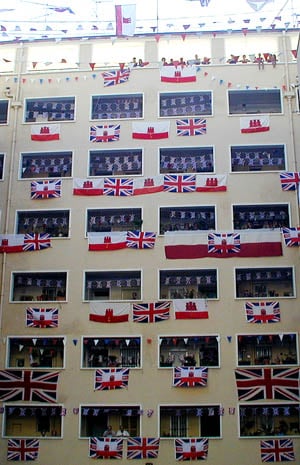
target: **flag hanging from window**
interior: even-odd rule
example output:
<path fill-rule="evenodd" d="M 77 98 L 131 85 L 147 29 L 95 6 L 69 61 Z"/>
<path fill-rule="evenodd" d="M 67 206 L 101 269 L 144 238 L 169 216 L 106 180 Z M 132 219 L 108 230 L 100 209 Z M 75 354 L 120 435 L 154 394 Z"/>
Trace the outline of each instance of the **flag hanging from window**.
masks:
<path fill-rule="evenodd" d="M 194 118 L 187 118 L 189 119 L 176 120 L 177 137 L 178 136 L 193 136 L 202 135 L 206 134 L 206 119 Z"/>
<path fill-rule="evenodd" d="M 7 454 L 7 461 L 32 461 L 38 459 L 39 451 L 39 439 L 8 439 Z"/>
<path fill-rule="evenodd" d="M 260 324 L 267 323 L 276 323 L 281 321 L 280 309 L 278 301 L 262 301 L 258 302 L 246 302 L 245 305 L 246 318 L 248 323 L 256 323 Z"/>
<path fill-rule="evenodd" d="M 287 438 L 283 438 L 281 439 L 273 439 L 263 440 L 260 442 L 261 454 L 261 462 L 275 462 L 294 461 L 295 459 L 294 448 L 292 439 Z"/>
<path fill-rule="evenodd" d="M 286 369 L 284 368 L 268 368 L 252 369 L 236 369 L 235 374 L 238 398 L 241 401 L 249 401 L 262 399 L 285 400 L 299 401 L 299 368 Z"/>
<path fill-rule="evenodd" d="M 240 127 L 241 133 L 245 134 L 263 132 L 269 131 L 270 129 L 269 115 L 252 115 L 254 116 L 245 117 L 241 117 L 240 120 Z"/>
<path fill-rule="evenodd" d="M 179 320 L 188 319 L 208 319 L 208 307 L 206 299 L 175 299 L 171 302 L 173 302 L 173 306 L 175 314 L 175 319 Z"/>
<path fill-rule="evenodd" d="M 89 457 L 95 459 L 122 459 L 123 447 L 123 439 L 114 438 L 108 437 L 89 437 Z"/>
<path fill-rule="evenodd" d="M 103 193 L 103 179 L 81 179 L 75 178 L 73 181 L 73 195 L 82 195 L 87 196 L 102 195 Z"/>
<path fill-rule="evenodd" d="M 42 180 L 40 181 L 32 181 L 31 184 L 31 199 L 41 199 L 60 198 L 61 196 L 62 184 L 61 180 Z"/>
<path fill-rule="evenodd" d="M 195 192 L 196 190 L 196 175 L 165 175 L 164 178 L 164 191 L 174 193 L 186 193 Z"/>
<path fill-rule="evenodd" d="M 48 403 L 56 402 L 57 394 L 57 387 L 59 372 L 51 372 L 24 370 L 0 370 L 0 401 L 31 401 L 50 402 Z"/>
<path fill-rule="evenodd" d="M 296 247 L 300 245 L 300 227 L 294 227 L 290 228 L 284 227 L 283 226 L 282 231 L 286 247 Z"/>
<path fill-rule="evenodd" d="M 136 18 L 136 4 L 129 4 L 127 5 L 115 5 L 116 27 L 116 36 L 133 36 L 135 32 Z"/>
<path fill-rule="evenodd" d="M 195 460 L 206 460 L 208 455 L 208 445 L 209 443 L 207 438 L 189 438 L 185 439 L 181 438 L 177 438 L 175 441 L 175 454 L 176 460 L 180 461 Z"/>
<path fill-rule="evenodd" d="M 152 323 L 161 322 L 169 319 L 170 315 L 170 302 L 166 301 L 159 302 L 153 302 L 147 303 L 133 304 L 132 311 L 133 309 L 133 321 L 137 323 Z"/>
<path fill-rule="evenodd" d="M 89 320 L 92 321 L 102 323 L 118 323 L 127 322 L 129 318 L 130 307 L 130 303 L 122 302 L 90 302 L 90 309 Z"/>
<path fill-rule="evenodd" d="M 218 175 L 213 175 L 209 174 L 207 175 L 196 175 L 196 192 L 223 192 L 227 191 L 227 176 L 226 174 Z"/>
<path fill-rule="evenodd" d="M 127 178 L 104 178 L 104 180 L 103 195 L 112 196 L 129 196 L 133 195 L 133 179 Z"/>
<path fill-rule="evenodd" d="M 126 238 L 127 244 L 125 245 L 129 248 L 142 249 L 153 249 L 155 245 L 156 237 L 156 233 L 152 232 L 130 231 L 128 231 L 127 234 Z"/>
<path fill-rule="evenodd" d="M 198 367 L 189 366 L 185 367 L 173 367 L 173 387 L 197 387 L 201 386 L 202 387 L 207 385 L 208 371 L 208 367 Z"/>
<path fill-rule="evenodd" d="M 47 233 L 28 233 L 26 234 L 15 234 L 0 235 L 0 253 L 11 253 L 32 251 L 36 251 L 46 249 L 51 247 L 51 236 Z"/>
<path fill-rule="evenodd" d="M 162 66 L 160 72 L 161 82 L 176 83 L 196 82 L 196 67 L 190 66 L 184 66 L 178 65 L 180 66 Z"/>
<path fill-rule="evenodd" d="M 50 141 L 59 140 L 60 138 L 60 125 L 58 124 L 49 124 L 45 124 L 35 125 L 31 126 L 31 140 L 36 141 Z"/>
<path fill-rule="evenodd" d="M 163 175 L 153 176 L 155 177 L 142 178 L 138 177 L 133 179 L 133 195 L 139 195 L 150 194 L 159 192 L 163 191 Z"/>
<path fill-rule="evenodd" d="M 102 73 L 104 87 L 112 86 L 120 84 L 125 83 L 129 80 L 130 74 L 130 69 L 128 68 L 126 69 L 122 69 L 106 71 Z"/>
<path fill-rule="evenodd" d="M 26 310 L 26 326 L 34 328 L 54 328 L 58 327 L 58 312 L 59 312 L 58 308 L 40 308 L 28 307 Z"/>
<path fill-rule="evenodd" d="M 300 182 L 300 172 L 282 172 L 284 173 L 280 173 L 280 178 L 281 186 L 283 191 L 295 191 L 297 188 Z"/>
<path fill-rule="evenodd" d="M 127 231 L 117 231 L 115 232 L 108 232 L 100 233 L 102 232 L 97 233 L 91 232 L 88 233 L 88 251 L 105 251 L 118 250 L 123 249 L 127 247 Z"/>
<path fill-rule="evenodd" d="M 95 373 L 95 377 L 94 390 L 109 390 L 126 389 L 128 388 L 129 374 L 129 368 L 105 368 L 101 369 L 97 369 Z"/>
<path fill-rule="evenodd" d="M 159 438 L 131 437 L 127 439 L 127 459 L 144 459 L 157 458 L 159 450 L 160 440 Z"/>
<path fill-rule="evenodd" d="M 132 123 L 132 139 L 153 140 L 164 139 L 169 137 L 169 133 L 170 121 L 162 121 L 160 122 L 136 122 Z"/>
<path fill-rule="evenodd" d="M 120 137 L 120 124 L 116 125 L 111 125 L 107 124 L 105 125 L 94 125 L 90 127 L 90 142 L 97 143 L 102 143 L 118 141 Z"/>

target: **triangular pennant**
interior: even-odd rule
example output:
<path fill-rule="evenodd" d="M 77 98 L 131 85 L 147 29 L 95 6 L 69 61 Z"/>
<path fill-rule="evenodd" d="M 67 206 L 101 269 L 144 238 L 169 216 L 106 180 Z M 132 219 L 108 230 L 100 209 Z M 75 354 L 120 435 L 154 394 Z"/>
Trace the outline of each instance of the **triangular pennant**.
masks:
<path fill-rule="evenodd" d="M 89 63 L 90 68 L 93 70 L 94 70 L 95 66 L 96 63 Z"/>

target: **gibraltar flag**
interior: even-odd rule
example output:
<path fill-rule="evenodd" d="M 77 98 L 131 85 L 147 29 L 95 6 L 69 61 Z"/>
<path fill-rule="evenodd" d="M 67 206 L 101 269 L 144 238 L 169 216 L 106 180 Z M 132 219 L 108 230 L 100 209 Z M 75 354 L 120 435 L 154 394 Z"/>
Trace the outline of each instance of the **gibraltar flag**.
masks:
<path fill-rule="evenodd" d="M 115 303 L 117 302 L 90 302 L 90 311 L 89 320 L 92 321 L 102 323 L 114 323 L 127 322 L 129 318 L 130 304 L 125 302 Z"/>
<path fill-rule="evenodd" d="M 184 231 L 167 232 L 164 234 L 165 242 L 165 256 L 169 259 L 192 259 L 208 257 L 215 258 L 263 257 L 272 256 L 281 256 L 282 252 L 281 235 L 280 231 L 261 230 L 236 231 L 233 233 L 219 233 L 200 231 Z"/>
<path fill-rule="evenodd" d="M 115 5 L 116 23 L 116 36 L 133 36 L 135 31 L 136 13 L 136 4 L 130 4 L 128 5 Z"/>
<path fill-rule="evenodd" d="M 241 133 L 250 133 L 265 132 L 270 130 L 270 128 L 269 115 L 251 115 L 253 116 L 245 117 L 241 117 L 240 120 L 240 127 Z"/>
<path fill-rule="evenodd" d="M 132 138 L 135 139 L 153 140 L 156 139 L 164 139 L 169 137 L 169 133 L 170 121 L 164 121 L 162 122 L 134 122 L 132 125 Z"/>
<path fill-rule="evenodd" d="M 18 234 L 14 235 L 12 234 L 8 234 L 6 235 L 0 235 L 0 252 L 12 253 L 17 252 L 21 252 L 23 251 L 24 241 L 24 235 L 22 234 Z"/>
<path fill-rule="evenodd" d="M 31 140 L 36 141 L 48 141 L 59 140 L 60 136 L 60 125 L 58 124 L 42 124 L 38 125 L 35 125 L 31 126 Z"/>
<path fill-rule="evenodd" d="M 173 302 L 173 306 L 175 314 L 175 319 L 208 319 L 208 310 L 207 301 L 204 299 L 175 299 L 171 302 Z"/>
<path fill-rule="evenodd" d="M 95 233 L 91 233 L 93 232 L 88 233 L 88 251 L 96 251 L 117 250 L 122 249 L 127 247 L 127 231 L 123 232 L 113 232 Z"/>
<path fill-rule="evenodd" d="M 196 192 L 220 192 L 227 191 L 227 175 L 219 175 L 210 174 L 206 175 L 197 175 L 196 178 Z"/>
<path fill-rule="evenodd" d="M 134 184 L 133 191 L 133 195 L 137 195 L 150 194 L 163 191 L 164 189 L 164 176 L 162 175 L 158 175 L 158 176 L 146 178 L 134 178 L 133 182 Z"/>
<path fill-rule="evenodd" d="M 188 66 L 163 66 L 160 71 L 161 81 L 162 82 L 176 83 L 195 82 L 196 80 L 196 68 Z"/>
<path fill-rule="evenodd" d="M 73 181 L 73 195 L 81 195 L 85 196 L 102 195 L 103 193 L 103 188 L 104 182 L 103 178 L 99 179 L 81 179 L 75 178 Z"/>

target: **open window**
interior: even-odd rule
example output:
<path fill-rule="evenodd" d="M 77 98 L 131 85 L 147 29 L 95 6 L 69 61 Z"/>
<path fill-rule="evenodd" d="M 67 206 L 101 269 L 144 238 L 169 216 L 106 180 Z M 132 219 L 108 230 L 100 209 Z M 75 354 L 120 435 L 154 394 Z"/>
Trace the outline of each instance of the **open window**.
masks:
<path fill-rule="evenodd" d="M 16 302 L 47 301 L 57 301 L 59 300 L 66 301 L 67 276 L 67 272 L 47 272 L 42 271 L 38 272 L 12 272 L 11 301 Z"/>
<path fill-rule="evenodd" d="M 246 114 L 277 113 L 282 113 L 281 90 L 275 88 L 271 89 L 257 89 L 235 90 L 228 90 L 229 113 L 230 115 L 239 114 L 243 115 Z"/>
<path fill-rule="evenodd" d="M 46 233 L 50 234 L 51 238 L 56 238 L 69 237 L 70 225 L 70 210 L 30 210 L 26 211 L 16 211 L 16 230 L 18 234 L 37 233 Z"/>
<path fill-rule="evenodd" d="M 126 336 L 116 337 L 102 337 L 97 336 L 93 337 L 83 337 L 82 352 L 82 368 L 113 367 L 120 367 L 141 368 L 141 337 Z"/>
<path fill-rule="evenodd" d="M 20 177 L 23 179 L 57 177 L 55 178 L 66 177 L 70 177 L 72 174 L 72 161 L 73 155 L 71 151 L 53 151 L 49 152 L 27 152 L 21 153 L 20 168 Z"/>
<path fill-rule="evenodd" d="M 142 149 L 119 149 L 117 150 L 91 150 L 89 153 L 89 176 L 114 176 L 141 175 L 143 168 L 143 153 Z"/>
<path fill-rule="evenodd" d="M 114 271 L 89 271 L 85 272 L 84 296 L 84 300 L 90 301 L 91 300 L 141 300 L 141 271 L 133 270 L 122 271 L 116 270 Z"/>
<path fill-rule="evenodd" d="M 60 368 L 60 369 L 64 368 L 65 360 L 65 338 L 60 336 L 51 337 L 37 336 L 32 337 L 24 336 L 20 337 L 10 336 L 7 339 L 7 368 Z"/>
<path fill-rule="evenodd" d="M 245 298 L 288 297 L 295 297 L 294 270 L 292 267 L 271 267 L 267 268 L 239 268 L 235 269 L 236 298 Z"/>
<path fill-rule="evenodd" d="M 217 269 L 178 269 L 176 270 L 159 270 L 159 277 L 160 284 L 159 297 L 161 299 L 182 299 L 189 298 L 192 294 L 194 298 L 214 299 L 218 298 Z"/>

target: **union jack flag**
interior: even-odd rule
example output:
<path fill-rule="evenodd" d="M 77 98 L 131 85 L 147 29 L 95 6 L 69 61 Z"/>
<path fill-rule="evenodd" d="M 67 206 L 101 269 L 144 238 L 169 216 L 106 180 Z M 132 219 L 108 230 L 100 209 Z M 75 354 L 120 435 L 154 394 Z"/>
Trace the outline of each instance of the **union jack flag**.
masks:
<path fill-rule="evenodd" d="M 47 233 L 28 233 L 24 235 L 24 241 L 23 250 L 26 251 L 32 251 L 45 249 L 51 247 L 51 236 Z"/>
<path fill-rule="evenodd" d="M 176 120 L 177 134 L 177 136 L 190 136 L 201 135 L 206 134 L 206 119 L 192 118 L 187 118 L 189 119 Z"/>
<path fill-rule="evenodd" d="M 285 173 L 280 173 L 280 178 L 282 190 L 287 191 L 292 190 L 292 191 L 296 190 L 298 185 L 300 181 L 300 172 L 283 172 Z"/>
<path fill-rule="evenodd" d="M 129 368 L 105 368 L 103 369 L 97 369 L 95 373 L 95 385 L 94 390 L 109 390 L 124 389 L 128 387 L 129 373 Z"/>
<path fill-rule="evenodd" d="M 60 198 L 61 196 L 61 187 L 62 185 L 61 180 L 55 180 L 47 181 L 49 180 L 44 180 L 42 181 L 32 181 L 31 184 L 31 199 L 39 199 Z"/>
<path fill-rule="evenodd" d="M 208 455 L 208 438 L 177 438 L 175 441 L 175 454 L 176 460 L 180 461 L 193 460 L 206 460 Z"/>
<path fill-rule="evenodd" d="M 118 141 L 120 137 L 120 125 L 104 125 L 96 126 L 94 125 L 90 127 L 90 142 L 111 142 Z"/>
<path fill-rule="evenodd" d="M 208 253 L 222 255 L 226 255 L 235 254 L 240 252 L 240 234 L 234 233 L 208 233 Z"/>
<path fill-rule="evenodd" d="M 261 458 L 262 462 L 274 462 L 293 461 L 295 460 L 295 456 L 294 452 L 293 441 L 287 438 L 285 439 L 273 439 L 265 440 L 261 441 Z"/>
<path fill-rule="evenodd" d="M 290 228 L 284 227 L 283 226 L 282 231 L 284 237 L 285 245 L 289 247 L 295 247 L 300 245 L 300 227 L 294 227 Z"/>
<path fill-rule="evenodd" d="M 123 439 L 114 438 L 108 437 L 89 437 L 89 457 L 95 459 L 122 459 L 123 447 Z"/>
<path fill-rule="evenodd" d="M 133 195 L 133 179 L 129 179 L 125 178 L 126 179 L 116 178 L 104 178 L 104 187 L 103 194 L 109 196 L 129 196 Z"/>
<path fill-rule="evenodd" d="M 259 369 L 236 369 L 235 372 L 237 391 L 239 400 L 247 400 L 269 399 L 288 400 L 299 401 L 299 368 L 286 369 L 276 368 L 263 368 Z"/>
<path fill-rule="evenodd" d="M 170 315 L 170 302 L 166 301 L 156 302 L 147 303 L 133 304 L 133 321 L 139 323 L 149 323 L 160 322 L 169 319 Z"/>
<path fill-rule="evenodd" d="M 54 328 L 58 327 L 58 308 L 38 308 L 28 307 L 26 310 L 26 323 L 27 327 L 42 328 Z"/>
<path fill-rule="evenodd" d="M 193 367 L 190 366 L 186 367 L 173 367 L 173 387 L 190 387 L 205 386 L 207 385 L 208 371 L 208 367 Z"/>
<path fill-rule="evenodd" d="M 131 248 L 142 249 L 153 249 L 155 245 L 156 235 L 156 233 L 152 232 L 131 231 L 127 231 L 127 247 Z"/>
<path fill-rule="evenodd" d="M 160 440 L 159 438 L 152 438 L 134 437 L 132 438 L 128 438 L 127 443 L 127 459 L 136 459 L 157 458 L 158 456 Z"/>
<path fill-rule="evenodd" d="M 130 76 L 130 70 L 129 68 L 127 69 L 112 70 L 101 73 L 104 80 L 104 87 L 111 86 L 124 83 L 128 81 Z"/>
<path fill-rule="evenodd" d="M 165 175 L 164 178 L 164 191 L 168 192 L 177 193 L 182 193 L 195 192 L 196 190 L 196 176 L 194 175 Z"/>
<path fill-rule="evenodd" d="M 57 387 L 59 372 L 45 372 L 26 370 L 0 370 L 0 401 L 31 401 L 50 402 L 56 402 L 57 392 Z"/>
<path fill-rule="evenodd" d="M 276 323 L 281 321 L 280 309 L 278 301 L 270 301 L 266 302 L 263 301 L 259 302 L 246 302 L 245 305 L 246 316 L 247 322 L 252 323 Z"/>
<path fill-rule="evenodd" d="M 39 439 L 8 439 L 7 458 L 8 461 L 32 461 L 38 459 L 39 447 Z"/>

